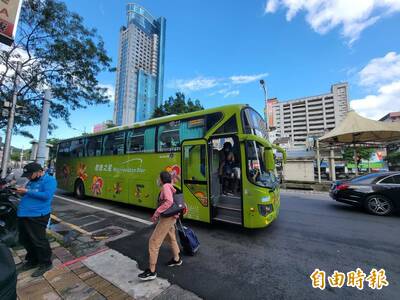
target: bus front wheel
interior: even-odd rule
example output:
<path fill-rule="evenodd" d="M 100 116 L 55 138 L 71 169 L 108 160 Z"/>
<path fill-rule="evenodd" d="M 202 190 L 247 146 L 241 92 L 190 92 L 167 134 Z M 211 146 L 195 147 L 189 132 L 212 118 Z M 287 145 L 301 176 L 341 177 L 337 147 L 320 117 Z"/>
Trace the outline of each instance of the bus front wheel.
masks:
<path fill-rule="evenodd" d="M 74 194 L 74 196 L 80 200 L 83 200 L 85 197 L 85 188 L 83 182 L 81 180 L 77 180 L 75 183 Z"/>

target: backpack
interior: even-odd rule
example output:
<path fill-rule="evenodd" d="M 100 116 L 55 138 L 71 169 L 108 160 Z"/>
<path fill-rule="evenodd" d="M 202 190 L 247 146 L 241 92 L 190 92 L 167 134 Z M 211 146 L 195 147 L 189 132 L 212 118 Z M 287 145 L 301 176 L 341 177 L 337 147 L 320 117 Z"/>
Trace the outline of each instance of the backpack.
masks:
<path fill-rule="evenodd" d="M 193 230 L 188 227 L 184 226 L 183 225 L 180 219 L 179 218 L 176 224 L 176 228 L 177 228 L 181 246 L 182 246 L 184 253 L 185 253 L 192 256 L 196 254 L 199 249 L 200 245 L 198 239 Z"/>

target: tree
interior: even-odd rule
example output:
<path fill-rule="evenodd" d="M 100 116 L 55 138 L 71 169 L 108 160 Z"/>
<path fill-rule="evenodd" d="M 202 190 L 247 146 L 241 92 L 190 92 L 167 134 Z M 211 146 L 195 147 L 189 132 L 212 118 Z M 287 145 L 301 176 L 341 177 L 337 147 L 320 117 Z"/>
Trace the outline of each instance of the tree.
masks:
<path fill-rule="evenodd" d="M 69 121 L 70 111 L 93 105 L 107 103 L 106 89 L 101 87 L 96 77 L 101 72 L 109 69 L 111 60 L 105 50 L 103 40 L 94 29 L 89 29 L 84 26 L 82 17 L 69 11 L 64 3 L 58 0 L 24 0 L 22 6 L 16 40 L 12 46 L 6 49 L 2 47 L 0 51 L 0 63 L 3 67 L 0 71 L 0 98 L 10 100 L 13 93 L 13 81 L 17 60 L 21 61 L 20 83 L 18 87 L 17 114 L 15 118 L 15 129 L 19 131 L 21 127 L 40 124 L 43 91 L 50 86 L 52 92 L 51 112 L 49 130 L 56 128 L 51 119 L 62 119 L 70 125 Z M 6 127 L 7 118 L 0 118 L 0 128 Z M 0 102 L 0 111 L 4 103 Z"/>
<path fill-rule="evenodd" d="M 367 160 L 369 161 L 371 157 L 371 154 L 376 150 L 372 148 L 363 147 L 360 147 L 356 148 L 356 149 L 358 165 L 361 161 L 362 160 Z M 346 148 L 343 155 L 343 159 L 347 162 L 350 163 L 354 163 L 354 148 Z"/>
<path fill-rule="evenodd" d="M 193 101 L 189 98 L 186 100 L 184 93 L 180 92 L 175 93 L 175 98 L 171 96 L 169 98 L 164 104 L 162 104 L 156 108 L 153 114 L 153 118 L 165 116 L 173 114 L 178 114 L 191 112 L 198 111 L 204 109 L 204 108 L 197 99 Z"/>

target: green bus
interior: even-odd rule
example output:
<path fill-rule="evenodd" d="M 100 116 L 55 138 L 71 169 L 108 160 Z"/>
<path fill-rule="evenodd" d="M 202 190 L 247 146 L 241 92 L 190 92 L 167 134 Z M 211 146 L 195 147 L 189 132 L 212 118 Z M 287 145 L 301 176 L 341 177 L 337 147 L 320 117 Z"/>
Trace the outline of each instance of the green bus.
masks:
<path fill-rule="evenodd" d="M 247 105 L 228 105 L 226 106 L 189 113 L 152 119 L 127 126 L 114 127 L 101 132 L 64 140 L 58 144 L 56 163 L 56 176 L 60 188 L 73 193 L 79 199 L 89 196 L 151 208 L 156 208 L 159 189 L 158 177 L 161 171 L 165 170 L 171 173 L 174 185 L 178 191 L 183 194 L 188 207 L 186 218 L 210 223 L 218 221 L 236 224 L 249 228 L 258 228 L 267 226 L 278 216 L 280 207 L 280 197 L 279 180 L 276 174 L 273 148 L 277 147 L 268 142 L 265 122 L 258 112 Z M 278 151 L 284 151 L 278 147 Z"/>

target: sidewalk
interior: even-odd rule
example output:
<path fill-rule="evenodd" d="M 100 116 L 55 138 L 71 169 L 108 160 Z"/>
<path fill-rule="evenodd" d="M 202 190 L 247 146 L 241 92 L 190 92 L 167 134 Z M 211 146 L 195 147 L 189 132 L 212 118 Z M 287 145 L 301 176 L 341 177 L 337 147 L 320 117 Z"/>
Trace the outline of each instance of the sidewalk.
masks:
<path fill-rule="evenodd" d="M 137 276 L 141 271 L 135 261 L 105 246 L 83 256 L 76 257 L 68 250 L 57 242 L 52 242 L 51 246 L 53 250 L 53 262 L 54 268 L 38 278 L 30 277 L 34 270 L 23 272 L 18 275 L 17 291 L 18 299 L 22 300 L 41 299 L 51 300 L 56 299 L 86 300 L 108 299 L 112 300 L 135 299 L 201 299 L 192 293 L 170 283 L 166 280 L 161 278 L 151 281 L 143 282 L 139 280 Z M 27 251 L 23 250 L 13 250 L 14 261 L 17 265 L 21 263 Z"/>

